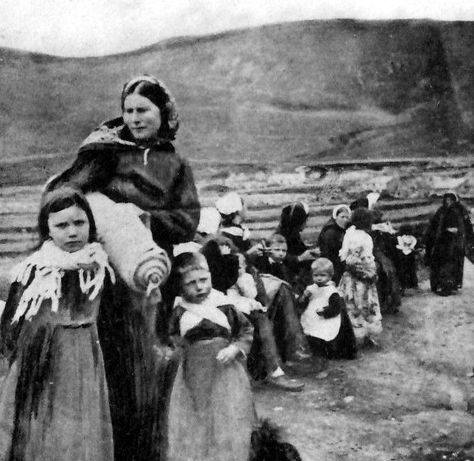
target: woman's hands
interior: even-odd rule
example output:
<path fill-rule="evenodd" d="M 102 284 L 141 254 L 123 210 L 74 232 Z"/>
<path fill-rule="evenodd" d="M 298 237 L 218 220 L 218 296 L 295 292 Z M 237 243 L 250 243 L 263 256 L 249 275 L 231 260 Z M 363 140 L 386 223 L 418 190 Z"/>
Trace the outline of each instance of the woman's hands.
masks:
<path fill-rule="evenodd" d="M 241 353 L 240 349 L 236 346 L 232 344 L 230 344 L 230 345 L 220 350 L 217 355 L 216 358 L 221 364 L 227 364 L 236 359 L 239 354 Z"/>

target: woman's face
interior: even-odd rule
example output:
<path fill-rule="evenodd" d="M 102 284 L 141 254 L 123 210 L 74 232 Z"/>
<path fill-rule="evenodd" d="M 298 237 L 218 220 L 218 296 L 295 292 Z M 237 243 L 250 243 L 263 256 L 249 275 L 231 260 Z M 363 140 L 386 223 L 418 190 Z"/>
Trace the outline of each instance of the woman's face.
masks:
<path fill-rule="evenodd" d="M 134 137 L 138 141 L 146 141 L 156 139 L 158 135 L 158 131 L 162 122 L 159 108 L 148 99 L 138 94 L 130 94 L 124 99 L 123 118 L 125 123 Z"/>
<path fill-rule="evenodd" d="M 447 207 L 451 207 L 455 202 L 451 196 L 447 196 L 445 199 L 445 206 Z"/>
<path fill-rule="evenodd" d="M 49 235 L 55 245 L 64 251 L 71 253 L 75 252 L 81 249 L 88 243 L 90 230 L 90 226 L 86 211 L 75 205 L 54 213 L 50 213 L 48 217 L 48 223 Z"/>
<path fill-rule="evenodd" d="M 348 223 L 350 218 L 349 213 L 346 211 L 340 211 L 342 212 L 338 213 L 335 219 L 336 224 L 341 228 L 344 229 L 346 229 Z"/>

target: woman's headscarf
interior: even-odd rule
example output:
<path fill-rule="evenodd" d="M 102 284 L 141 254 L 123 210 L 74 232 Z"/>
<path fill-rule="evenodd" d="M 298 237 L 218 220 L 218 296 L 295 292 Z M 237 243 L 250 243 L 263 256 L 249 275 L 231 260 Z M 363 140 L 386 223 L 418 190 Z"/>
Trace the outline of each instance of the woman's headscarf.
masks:
<path fill-rule="evenodd" d="M 286 206 L 282 210 L 280 220 L 280 233 L 286 237 L 290 235 L 300 231 L 302 227 L 307 220 L 309 215 L 309 209 L 307 204 L 303 202 L 295 202 L 291 204 Z"/>
<path fill-rule="evenodd" d="M 350 218 L 352 212 L 349 206 L 344 204 L 341 204 L 334 207 L 332 214 L 332 218 L 335 220 L 339 214 L 343 211 L 346 211 L 349 215 Z"/>
<path fill-rule="evenodd" d="M 178 113 L 175 100 L 171 93 L 162 81 L 151 75 L 144 74 L 136 77 L 124 84 L 121 97 L 121 106 L 123 110 L 125 98 L 129 95 L 135 93 L 147 98 L 160 109 L 160 113 L 162 121 L 162 125 L 159 131 L 159 138 L 166 140 L 173 140 L 179 127 Z"/>
<path fill-rule="evenodd" d="M 307 204 L 303 202 L 295 202 L 290 205 L 285 206 L 282 210 L 278 229 L 278 233 L 282 234 L 286 238 L 288 247 L 288 254 L 298 255 L 302 254 L 307 248 L 300 235 L 301 229 L 304 224 L 307 220 L 309 215 L 309 209 Z"/>

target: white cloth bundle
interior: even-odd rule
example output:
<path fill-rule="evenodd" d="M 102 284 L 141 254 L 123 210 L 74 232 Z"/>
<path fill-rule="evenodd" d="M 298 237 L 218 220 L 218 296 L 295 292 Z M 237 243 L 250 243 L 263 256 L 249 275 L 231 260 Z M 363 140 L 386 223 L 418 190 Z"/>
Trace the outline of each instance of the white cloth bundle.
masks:
<path fill-rule="evenodd" d="M 100 193 L 94 192 L 86 195 L 92 210 L 96 224 L 98 237 L 110 259 L 111 264 L 127 285 L 132 289 L 139 292 L 146 291 L 149 280 L 149 276 L 153 273 L 158 275 L 161 283 L 168 277 L 171 267 L 171 263 L 165 251 L 156 244 L 153 240 L 151 232 L 146 226 L 149 221 L 149 215 L 132 203 L 117 203 Z"/>

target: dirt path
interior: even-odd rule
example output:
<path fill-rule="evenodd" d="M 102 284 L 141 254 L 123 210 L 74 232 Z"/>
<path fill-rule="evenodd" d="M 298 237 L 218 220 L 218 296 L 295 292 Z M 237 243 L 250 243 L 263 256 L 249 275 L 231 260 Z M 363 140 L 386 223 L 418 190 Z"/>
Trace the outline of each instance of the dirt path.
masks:
<path fill-rule="evenodd" d="M 461 294 L 445 298 L 434 295 L 429 291 L 428 282 L 423 282 L 419 289 L 408 292 L 400 314 L 384 318 L 384 330 L 381 351 L 363 351 L 357 360 L 332 362 L 326 370 L 319 373 L 310 367 L 299 372 L 306 385 L 303 393 L 291 394 L 260 387 L 255 388 L 257 411 L 261 417 L 269 417 L 286 429 L 288 439 L 298 447 L 304 461 L 386 461 L 390 460 L 431 461 L 462 461 L 474 459 L 474 416 L 468 413 L 468 400 L 474 398 L 474 379 L 472 375 L 474 363 L 474 266 L 467 262 L 464 287 Z M 470 456 L 444 457 L 438 450 L 453 452 L 462 450 Z M 0 269 L 2 274 L 13 262 L 6 259 Z"/>
<path fill-rule="evenodd" d="M 359 359 L 352 361 L 331 362 L 327 370 L 318 374 L 311 370 L 302 373 L 306 386 L 301 394 L 282 393 L 264 388 L 256 389 L 257 410 L 261 416 L 270 418 L 285 427 L 289 438 L 299 448 L 304 461 L 334 461 L 338 460 L 371 461 L 441 459 L 474 460 L 474 418 L 467 410 L 467 401 L 474 397 L 474 380 L 472 376 L 474 361 L 474 266 L 466 262 L 464 287 L 461 294 L 446 298 L 433 295 L 429 290 L 427 281 L 422 283 L 419 290 L 413 290 L 406 295 L 400 315 L 385 317 L 382 351 L 363 351 Z M 444 457 L 437 450 L 462 450 L 470 456 Z"/>

